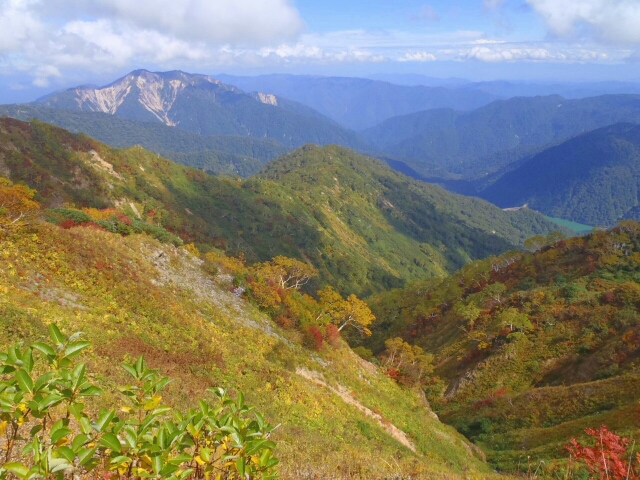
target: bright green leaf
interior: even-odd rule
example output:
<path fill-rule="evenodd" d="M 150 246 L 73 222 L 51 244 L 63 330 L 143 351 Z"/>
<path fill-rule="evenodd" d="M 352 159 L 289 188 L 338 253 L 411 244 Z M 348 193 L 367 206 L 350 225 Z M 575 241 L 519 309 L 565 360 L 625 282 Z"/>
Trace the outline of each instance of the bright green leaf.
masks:
<path fill-rule="evenodd" d="M 104 433 L 100 439 L 99 443 L 104 446 L 116 452 L 121 452 L 121 444 L 117 436 L 111 433 Z"/>

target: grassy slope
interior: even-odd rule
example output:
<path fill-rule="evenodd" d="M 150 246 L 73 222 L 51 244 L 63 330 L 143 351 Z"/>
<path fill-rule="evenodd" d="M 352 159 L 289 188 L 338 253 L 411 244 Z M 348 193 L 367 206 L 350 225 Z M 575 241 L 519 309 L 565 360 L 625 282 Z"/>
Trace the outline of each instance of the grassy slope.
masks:
<path fill-rule="evenodd" d="M 436 355 L 436 373 L 443 378 L 447 387 L 444 396 L 434 400 L 441 420 L 453 425 L 484 449 L 490 461 L 501 468 L 514 469 L 526 458 L 549 460 L 568 457 L 563 448 L 572 436 L 581 437 L 584 427 L 597 427 L 603 423 L 622 433 L 634 436 L 638 434 L 637 412 L 640 347 L 640 287 L 640 224 L 630 222 L 620 230 L 593 233 L 584 237 L 566 240 L 533 254 L 514 253 L 470 265 L 442 282 L 420 282 L 407 289 L 388 292 L 372 299 L 371 304 L 381 321 L 374 335 L 374 345 L 381 346 L 380 334 L 401 335 Z M 509 307 L 526 316 L 529 327 L 511 329 L 500 317 Z M 463 315 L 469 305 L 477 305 L 479 314 L 472 327 Z M 501 295 L 489 293 L 499 282 L 507 287 Z"/>
<path fill-rule="evenodd" d="M 80 206 L 102 207 L 117 204 L 126 209 L 132 204 L 141 215 L 206 248 L 217 246 L 233 254 L 243 253 L 249 261 L 265 260 L 279 254 L 311 260 L 321 271 L 321 282 L 331 282 L 345 292 L 367 293 L 402 284 L 403 280 L 441 275 L 454 270 L 469 260 L 501 252 L 530 235 L 554 229 L 553 224 L 530 212 L 504 212 L 480 200 L 451 195 L 436 187 L 410 180 L 375 161 L 338 147 L 306 147 L 282 158 L 262 176 L 244 181 L 218 178 L 168 161 L 138 147 L 125 150 L 114 150 L 85 136 L 78 136 L 39 122 L 28 124 L 4 118 L 0 123 L 0 171 L 39 190 L 41 199 L 48 205 L 59 206 L 68 201 Z"/>
<path fill-rule="evenodd" d="M 206 387 L 220 385 L 245 392 L 248 401 L 258 406 L 272 424 L 283 423 L 275 435 L 284 478 L 328 478 L 384 478 L 394 475 L 420 475 L 427 478 L 486 478 L 488 471 L 454 430 L 439 423 L 415 393 L 404 391 L 356 357 L 344 344 L 315 353 L 302 348 L 244 301 L 230 294 L 224 279 L 207 277 L 196 259 L 184 250 L 161 244 L 145 236 L 122 237 L 92 228 L 77 227 L 66 231 L 50 224 L 37 224 L 32 228 L 0 242 L 0 346 L 21 340 L 32 341 L 46 336 L 46 325 L 54 321 L 66 332 L 82 331 L 93 344 L 88 360 L 103 384 L 112 387 L 105 400 L 119 404 L 115 386 L 124 382 L 123 372 L 115 366 L 121 361 L 144 353 L 149 363 L 174 379 L 164 399 L 178 405 L 192 404 Z M 417 450 L 415 454 L 392 438 L 377 422 L 343 400 L 326 387 L 319 386 L 296 372 L 303 368 L 319 375 L 336 390 L 341 384 L 353 398 L 405 432 Z"/>

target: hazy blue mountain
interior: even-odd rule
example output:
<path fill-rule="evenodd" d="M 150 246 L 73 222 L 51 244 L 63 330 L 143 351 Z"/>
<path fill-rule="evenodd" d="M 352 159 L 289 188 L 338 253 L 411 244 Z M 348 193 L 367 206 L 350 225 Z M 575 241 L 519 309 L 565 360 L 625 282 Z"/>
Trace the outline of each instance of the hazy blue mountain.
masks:
<path fill-rule="evenodd" d="M 621 123 L 588 132 L 545 150 L 510 172 L 506 173 L 479 195 L 503 208 L 528 204 L 530 208 L 540 211 L 548 215 L 591 225 L 611 226 L 623 218 L 640 219 L 639 197 L 640 187 L 640 126 L 625 123 Z"/>
<path fill-rule="evenodd" d="M 471 82 L 460 86 L 461 89 L 479 91 L 505 98 L 520 96 L 537 96 L 560 95 L 565 98 L 574 99 L 613 94 L 640 94 L 640 83 L 624 82 L 596 82 L 574 83 L 544 82 L 537 83 L 525 82 L 493 81 Z"/>
<path fill-rule="evenodd" d="M 431 87 L 439 87 L 456 88 L 472 84 L 475 82 L 461 78 L 454 77 L 444 78 L 440 78 L 417 74 L 404 74 L 380 73 L 378 74 L 367 75 L 366 77 L 374 80 L 378 80 L 398 85 L 415 86 L 419 85 Z"/>
<path fill-rule="evenodd" d="M 433 87 L 444 87 L 452 89 L 471 90 L 487 93 L 503 99 L 519 96 L 535 96 L 560 95 L 566 98 L 582 98 L 610 94 L 640 94 L 640 83 L 613 81 L 589 82 L 533 82 L 512 80 L 472 81 L 454 77 L 446 78 L 439 78 L 416 74 L 375 74 L 366 76 L 375 80 L 379 80 L 400 85 L 415 86 L 419 85 Z"/>
<path fill-rule="evenodd" d="M 204 75 L 195 75 L 177 71 L 159 73 L 137 70 L 105 87 L 79 87 L 56 93 L 38 100 L 35 105 L 44 107 L 107 113 L 118 117 L 134 120 L 159 123 L 204 135 L 241 135 L 262 138 L 271 138 L 288 147 L 295 147 L 310 142 L 322 145 L 336 143 L 351 147 L 363 146 L 359 136 L 308 107 L 268 93 L 247 94 L 238 88 Z"/>
<path fill-rule="evenodd" d="M 468 179 L 483 177 L 546 146 L 557 143 L 584 132 L 619 122 L 640 123 L 640 95 L 611 95 L 569 100 L 557 95 L 542 97 L 519 97 L 494 102 L 471 112 L 460 112 L 449 109 L 430 110 L 393 118 L 363 132 L 364 136 L 379 149 L 395 159 L 403 161 L 423 175 L 452 173 Z"/>
<path fill-rule="evenodd" d="M 388 118 L 428 109 L 447 107 L 459 110 L 471 110 L 487 104 L 500 97 L 479 91 L 455 90 L 439 86 L 435 87 L 398 85 L 377 80 L 360 78 L 286 75 L 275 74 L 251 77 L 224 75 L 215 76 L 223 81 L 237 86 L 247 91 L 259 91 L 284 97 L 306 105 L 349 128 L 360 130 L 373 126 Z"/>

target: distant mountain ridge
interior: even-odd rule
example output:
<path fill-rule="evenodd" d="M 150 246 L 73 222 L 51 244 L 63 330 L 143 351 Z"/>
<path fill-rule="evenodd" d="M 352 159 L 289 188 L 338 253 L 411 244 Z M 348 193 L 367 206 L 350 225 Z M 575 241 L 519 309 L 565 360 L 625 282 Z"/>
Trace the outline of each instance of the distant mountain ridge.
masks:
<path fill-rule="evenodd" d="M 442 86 L 402 85 L 366 78 L 276 74 L 251 77 L 227 75 L 222 74 L 215 77 L 248 91 L 258 90 L 281 96 L 308 106 L 348 128 L 359 130 L 369 128 L 389 118 L 422 110 L 446 107 L 464 111 L 481 107 L 501 97 L 480 91 L 450 89 Z"/>
<path fill-rule="evenodd" d="M 470 112 L 459 112 L 451 109 L 429 110 L 393 118 L 363 132 L 368 141 L 396 159 L 404 161 L 423 175 L 454 174 L 469 179 L 482 177 L 545 147 L 582 133 L 619 122 L 640 123 L 640 95 L 607 95 L 574 100 L 569 100 L 557 95 L 542 97 L 517 97 L 506 100 L 500 100 Z"/>
<path fill-rule="evenodd" d="M 537 154 L 514 170 L 505 174 L 478 195 L 502 207 L 509 207 L 528 203 L 530 207 L 548 215 L 591 225 L 612 226 L 619 220 L 625 218 L 640 219 L 639 204 L 640 182 L 640 125 L 620 123 L 585 133 Z"/>
<path fill-rule="evenodd" d="M 74 109 L 106 113 L 114 115 L 120 112 L 122 116 L 150 121 L 150 115 L 159 121 L 169 126 L 177 126 L 176 121 L 168 116 L 180 93 L 189 87 L 203 87 L 211 89 L 215 95 L 227 91 L 242 93 L 241 90 L 204 75 L 192 75 L 177 71 L 162 73 L 154 73 L 144 70 L 136 70 L 104 87 L 86 86 L 80 86 L 47 97 L 34 102 L 48 107 Z"/>
<path fill-rule="evenodd" d="M 292 149 L 309 142 L 320 144 L 338 143 L 350 147 L 364 147 L 364 142 L 359 135 L 340 126 L 307 106 L 267 93 L 256 92 L 248 94 L 234 86 L 226 84 L 209 76 L 176 71 L 164 72 L 150 72 L 146 70 L 136 70 L 104 87 L 79 87 L 56 93 L 34 102 L 33 106 L 79 111 L 100 112 L 131 120 L 160 123 L 203 135 L 238 135 L 273 139 Z"/>

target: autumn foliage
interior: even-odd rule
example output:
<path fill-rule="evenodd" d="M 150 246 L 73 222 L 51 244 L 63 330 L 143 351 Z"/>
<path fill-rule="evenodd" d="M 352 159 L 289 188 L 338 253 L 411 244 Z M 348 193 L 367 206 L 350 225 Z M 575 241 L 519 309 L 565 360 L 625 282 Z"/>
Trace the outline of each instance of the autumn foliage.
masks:
<path fill-rule="evenodd" d="M 269 315 L 282 327 L 287 329 L 298 328 L 303 334 L 307 345 L 316 350 L 321 349 L 325 340 L 332 346 L 337 347 L 342 332 L 345 328 L 365 337 L 371 334 L 369 327 L 376 318 L 366 303 L 353 294 L 345 298 L 332 287 L 328 286 L 318 291 L 315 297 L 302 291 L 304 286 L 318 275 L 318 271 L 312 265 L 292 258 L 278 256 L 269 261 L 255 264 L 249 267 L 236 270 L 236 282 L 247 288 L 248 298 Z"/>
<path fill-rule="evenodd" d="M 32 222 L 40 208 L 39 203 L 33 199 L 35 191 L 24 185 L 15 185 L 10 181 L 4 178 L 0 177 L 0 237 L 24 227 Z"/>
<path fill-rule="evenodd" d="M 629 439 L 620 436 L 608 430 L 607 426 L 603 425 L 597 430 L 588 428 L 584 431 L 595 440 L 595 445 L 591 447 L 582 446 L 574 437 L 566 447 L 573 457 L 585 462 L 590 473 L 597 479 L 628 480 L 639 480 L 640 475 L 632 465 L 633 459 L 625 460 L 630 444 Z M 640 460 L 640 455 L 636 454 L 636 465 Z"/>

